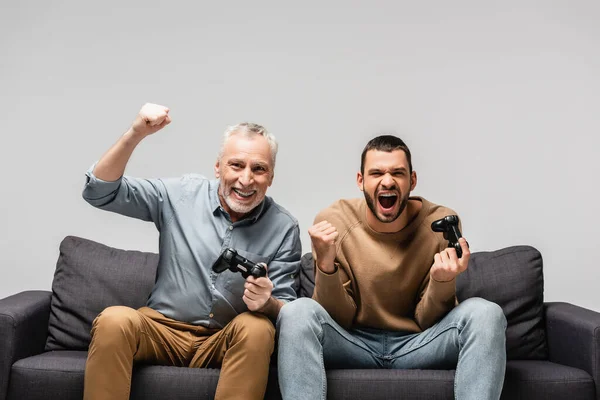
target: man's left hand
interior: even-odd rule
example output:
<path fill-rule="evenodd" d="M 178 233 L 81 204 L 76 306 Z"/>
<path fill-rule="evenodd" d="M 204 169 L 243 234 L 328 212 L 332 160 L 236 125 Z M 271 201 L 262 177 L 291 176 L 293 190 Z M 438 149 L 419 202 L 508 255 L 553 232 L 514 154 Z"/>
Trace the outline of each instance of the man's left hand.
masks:
<path fill-rule="evenodd" d="M 264 307 L 271 296 L 273 285 L 272 281 L 267 277 L 263 277 L 255 278 L 253 275 L 248 276 L 244 285 L 245 289 L 243 297 L 243 300 L 250 311 L 257 311 Z"/>
<path fill-rule="evenodd" d="M 458 240 L 462 250 L 462 257 L 458 259 L 456 251 L 454 248 L 446 248 L 441 252 L 434 255 L 434 263 L 430 270 L 431 278 L 436 281 L 441 282 L 447 282 L 452 280 L 461 273 L 464 272 L 467 268 L 470 256 L 469 248 L 467 242 L 463 237 Z"/>

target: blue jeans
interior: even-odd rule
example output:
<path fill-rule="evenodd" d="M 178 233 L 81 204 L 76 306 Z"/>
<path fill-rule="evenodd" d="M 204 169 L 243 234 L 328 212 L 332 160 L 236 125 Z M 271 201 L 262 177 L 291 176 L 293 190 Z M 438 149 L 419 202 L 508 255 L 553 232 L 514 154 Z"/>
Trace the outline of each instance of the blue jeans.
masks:
<path fill-rule="evenodd" d="M 456 399 L 467 400 L 499 399 L 503 385 L 506 361 L 505 338 L 506 320 L 501 308 L 496 304 L 480 298 L 471 298 L 459 304 L 436 324 L 421 333 L 399 332 L 370 329 L 352 329 L 348 331 L 336 323 L 322 306 L 312 299 L 302 298 L 284 305 L 277 319 L 277 331 L 279 336 L 278 365 L 279 382 L 283 400 L 303 399 L 326 399 L 327 387 L 325 368 L 340 369 L 358 368 L 363 369 L 378 368 L 401 369 L 456 369 L 454 389 Z"/>

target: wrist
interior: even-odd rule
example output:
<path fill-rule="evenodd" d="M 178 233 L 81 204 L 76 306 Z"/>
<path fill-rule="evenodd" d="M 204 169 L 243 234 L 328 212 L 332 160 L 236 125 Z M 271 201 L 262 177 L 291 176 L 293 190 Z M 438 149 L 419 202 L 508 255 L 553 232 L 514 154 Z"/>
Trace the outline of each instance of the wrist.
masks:
<path fill-rule="evenodd" d="M 276 318 L 282 305 L 279 301 L 272 296 L 270 296 L 260 309 L 257 310 L 257 311 L 266 315 L 270 317 Z"/>
<path fill-rule="evenodd" d="M 331 262 L 317 262 L 316 264 L 319 270 L 324 273 L 328 274 L 332 274 L 335 273 L 336 269 L 335 264 L 332 260 Z"/>
<path fill-rule="evenodd" d="M 134 146 L 138 144 L 146 137 L 146 135 L 136 131 L 133 127 L 130 127 L 123 135 L 123 140 L 128 144 L 134 145 Z"/>
<path fill-rule="evenodd" d="M 261 311 L 267 308 L 271 305 L 272 301 L 272 297 L 271 295 L 259 309 L 259 311 Z"/>
<path fill-rule="evenodd" d="M 456 277 L 445 277 L 441 278 L 434 277 L 432 274 L 431 279 L 434 281 L 438 283 L 448 283 L 454 281 Z"/>

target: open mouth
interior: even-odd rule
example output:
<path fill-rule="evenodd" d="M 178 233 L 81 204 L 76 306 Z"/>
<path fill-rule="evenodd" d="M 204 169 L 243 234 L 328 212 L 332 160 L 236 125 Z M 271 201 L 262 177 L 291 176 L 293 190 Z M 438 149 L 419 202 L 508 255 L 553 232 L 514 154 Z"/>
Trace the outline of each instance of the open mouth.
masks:
<path fill-rule="evenodd" d="M 385 193 L 383 194 L 379 194 L 378 197 L 377 196 L 380 207 L 385 211 L 391 210 L 396 204 L 398 199 L 398 195 L 394 193 Z"/>
<path fill-rule="evenodd" d="M 232 190 L 237 196 L 238 197 L 242 199 L 247 199 L 253 196 L 256 192 L 256 190 L 243 191 L 239 189 L 235 188 L 232 188 Z"/>

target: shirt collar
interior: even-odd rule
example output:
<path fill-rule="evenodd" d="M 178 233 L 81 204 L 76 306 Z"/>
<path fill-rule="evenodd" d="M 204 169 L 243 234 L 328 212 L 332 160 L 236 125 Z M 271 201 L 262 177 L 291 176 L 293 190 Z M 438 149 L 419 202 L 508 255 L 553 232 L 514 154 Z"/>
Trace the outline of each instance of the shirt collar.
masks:
<path fill-rule="evenodd" d="M 221 209 L 221 206 L 218 194 L 219 180 L 217 179 L 215 180 L 211 180 L 210 182 L 209 199 L 211 207 L 211 209 L 213 213 L 214 214 Z"/>

